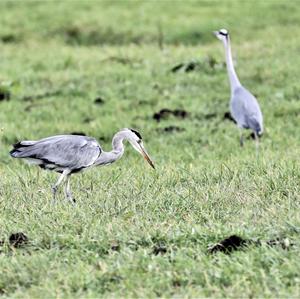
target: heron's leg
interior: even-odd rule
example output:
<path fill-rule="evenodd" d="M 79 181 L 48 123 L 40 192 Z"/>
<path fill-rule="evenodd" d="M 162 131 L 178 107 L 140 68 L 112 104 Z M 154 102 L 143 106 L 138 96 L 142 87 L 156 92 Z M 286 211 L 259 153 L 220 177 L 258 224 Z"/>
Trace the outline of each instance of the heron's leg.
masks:
<path fill-rule="evenodd" d="M 240 146 L 243 147 L 244 145 L 244 144 L 243 129 L 241 128 L 239 128 L 240 134 Z"/>
<path fill-rule="evenodd" d="M 71 176 L 69 175 L 68 175 L 66 180 L 65 193 L 66 198 L 72 202 L 73 203 L 75 203 L 75 200 L 72 195 L 70 185 L 70 180 Z"/>
<path fill-rule="evenodd" d="M 53 195 L 53 199 L 55 203 L 56 198 L 56 194 L 59 186 L 67 175 L 68 173 L 67 171 L 63 171 L 63 172 L 60 176 L 57 182 L 53 185 L 52 189 Z"/>
<path fill-rule="evenodd" d="M 254 132 L 255 140 L 256 152 L 256 156 L 258 159 L 259 155 L 259 138 L 257 132 Z"/>

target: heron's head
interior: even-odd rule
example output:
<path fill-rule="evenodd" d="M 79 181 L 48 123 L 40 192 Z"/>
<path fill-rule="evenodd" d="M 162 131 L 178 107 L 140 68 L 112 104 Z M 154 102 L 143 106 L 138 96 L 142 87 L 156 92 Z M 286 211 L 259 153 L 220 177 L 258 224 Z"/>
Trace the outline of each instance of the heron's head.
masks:
<path fill-rule="evenodd" d="M 141 154 L 150 165 L 151 167 L 155 169 L 154 165 L 143 144 L 142 137 L 139 132 L 133 129 L 129 129 L 125 128 L 127 137 L 126 138 L 135 150 Z"/>
<path fill-rule="evenodd" d="M 224 42 L 228 40 L 229 34 L 228 30 L 224 29 L 220 29 L 219 31 L 215 31 L 213 32 L 216 37 L 220 40 Z"/>

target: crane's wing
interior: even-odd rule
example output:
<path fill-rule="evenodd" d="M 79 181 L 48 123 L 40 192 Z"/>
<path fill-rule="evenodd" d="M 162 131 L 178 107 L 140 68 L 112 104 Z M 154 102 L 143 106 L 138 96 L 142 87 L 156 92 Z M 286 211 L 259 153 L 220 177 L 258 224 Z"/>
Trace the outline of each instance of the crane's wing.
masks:
<path fill-rule="evenodd" d="M 245 128 L 249 128 L 258 133 L 262 133 L 263 129 L 263 118 L 260 107 L 256 99 L 245 87 L 240 87 L 235 90 L 233 95 L 231 99 L 231 112 L 234 118 L 237 122 L 239 126 Z"/>
<path fill-rule="evenodd" d="M 14 145 L 14 149 L 10 152 L 12 156 L 18 158 L 23 158 L 31 160 L 38 164 L 48 165 L 50 169 L 50 165 L 62 168 L 67 168 L 74 171 L 87 167 L 93 164 L 96 159 L 98 158 L 102 151 L 101 147 L 94 138 L 84 136 L 68 135 L 61 135 L 47 138 L 36 141 L 22 141 Z"/>

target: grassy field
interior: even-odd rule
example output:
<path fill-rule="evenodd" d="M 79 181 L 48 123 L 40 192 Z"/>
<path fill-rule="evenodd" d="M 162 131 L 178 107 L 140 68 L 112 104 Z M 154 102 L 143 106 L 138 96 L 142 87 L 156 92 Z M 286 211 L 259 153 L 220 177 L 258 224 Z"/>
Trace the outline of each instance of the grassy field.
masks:
<path fill-rule="evenodd" d="M 60 2 L 1 1 L 0 36 L 0 240 L 5 241 L 0 247 L 0 296 L 12 298 L 181 297 L 278 297 L 300 297 L 300 258 L 299 254 L 300 214 L 299 187 L 300 177 L 299 156 L 300 86 L 299 82 L 300 48 L 300 6 L 296 1 L 281 1 L 125 2 L 68 1 Z M 55 134 L 81 132 L 97 138 L 105 150 L 110 150 L 112 135 L 124 127 L 133 127 L 141 132 L 146 147 L 156 164 L 155 172 L 128 145 L 122 159 L 111 166 L 95 169 L 73 177 L 72 186 L 77 202 L 74 206 L 65 202 L 62 192 L 56 205 L 51 204 L 51 186 L 57 178 L 56 173 L 46 172 L 9 157 L 10 145 L 21 139 L 37 139 Z M 240 149 L 238 130 L 232 122 L 224 119 L 224 115 L 229 109 L 229 87 L 222 44 L 212 35 L 212 31 L 224 27 L 232 33 L 233 54 L 241 82 L 258 97 L 265 119 L 265 133 L 262 139 L 260 157 L 256 160 L 254 143 L 251 139 Z M 219 253 L 212 255 L 207 251 L 210 246 L 233 234 L 246 239 L 263 240 L 262 245 L 253 244 L 230 254 Z M 185 110 L 188 114 L 184 119 L 170 116 L 157 122 L 152 115 L 164 108 Z M 9 245 L 9 235 L 23 231 L 29 242 L 20 248 Z M 196 68 L 188 73 L 183 70 L 174 73 L 170 71 L 176 64 L 195 62 Z M 279 245 L 269 246 L 264 241 L 278 238 L 294 244 L 286 249 Z M 100 97 L 104 103 L 94 103 Z"/>

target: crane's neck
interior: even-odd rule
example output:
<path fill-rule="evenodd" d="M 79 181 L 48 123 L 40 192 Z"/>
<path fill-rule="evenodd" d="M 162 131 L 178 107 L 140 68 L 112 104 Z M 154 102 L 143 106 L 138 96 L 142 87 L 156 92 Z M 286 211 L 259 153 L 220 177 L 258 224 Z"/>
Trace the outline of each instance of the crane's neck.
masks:
<path fill-rule="evenodd" d="M 229 39 L 229 35 L 226 40 L 222 43 L 224 43 L 225 50 L 226 60 L 227 69 L 230 83 L 231 91 L 232 94 L 236 88 L 241 86 L 241 84 L 238 78 L 234 68 L 231 50 L 230 37 Z"/>
<path fill-rule="evenodd" d="M 101 165 L 110 164 L 116 161 L 121 158 L 124 152 L 124 148 L 123 141 L 127 136 L 126 137 L 126 132 L 122 131 L 120 131 L 114 135 L 112 142 L 112 151 L 108 152 L 103 151 L 100 156 L 95 162 L 94 165 L 96 166 Z"/>

